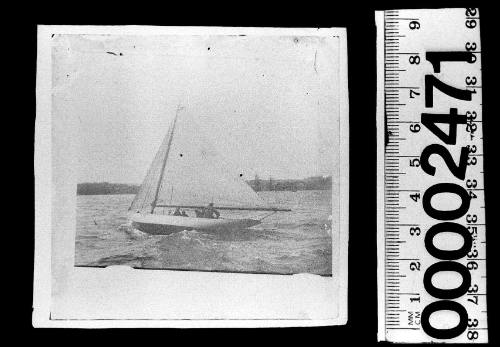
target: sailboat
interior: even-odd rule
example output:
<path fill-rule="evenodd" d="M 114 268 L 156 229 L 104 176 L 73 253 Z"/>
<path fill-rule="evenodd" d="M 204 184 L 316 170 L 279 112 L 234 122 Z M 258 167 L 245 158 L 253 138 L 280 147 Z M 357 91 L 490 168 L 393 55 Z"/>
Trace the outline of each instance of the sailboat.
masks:
<path fill-rule="evenodd" d="M 180 106 L 174 118 L 137 194 L 129 208 L 132 227 L 146 233 L 158 235 L 165 235 L 185 230 L 218 230 L 243 229 L 260 224 L 262 219 L 242 218 L 208 218 L 201 213 L 207 206 L 218 211 L 238 211 L 240 216 L 242 211 L 268 211 L 274 213 L 281 211 L 291 211 L 290 209 L 273 207 L 264 202 L 250 186 L 236 173 L 231 172 L 230 166 L 208 141 L 201 134 L 195 120 L 187 117 L 179 117 Z M 185 216 L 171 215 L 172 209 L 190 210 L 191 215 Z"/>

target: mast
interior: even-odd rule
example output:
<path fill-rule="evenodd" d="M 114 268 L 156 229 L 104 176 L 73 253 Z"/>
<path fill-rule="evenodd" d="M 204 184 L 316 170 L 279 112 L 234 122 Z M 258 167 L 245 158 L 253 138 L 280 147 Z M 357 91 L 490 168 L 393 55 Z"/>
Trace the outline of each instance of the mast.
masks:
<path fill-rule="evenodd" d="M 163 178 L 167 160 L 169 153 L 172 141 L 176 123 L 179 111 L 182 109 L 179 104 L 177 109 L 175 117 L 173 122 L 168 144 L 165 154 L 164 161 L 163 159 L 162 167 L 156 189 L 154 199 L 151 205 L 151 214 L 153 213 L 157 203 L 158 198 L 162 180 Z"/>

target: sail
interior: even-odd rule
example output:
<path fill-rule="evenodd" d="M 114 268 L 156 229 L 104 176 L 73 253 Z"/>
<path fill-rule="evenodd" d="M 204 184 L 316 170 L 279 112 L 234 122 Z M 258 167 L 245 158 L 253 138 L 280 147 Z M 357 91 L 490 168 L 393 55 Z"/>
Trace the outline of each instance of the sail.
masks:
<path fill-rule="evenodd" d="M 168 132 L 161 146 L 131 207 L 133 211 L 150 212 L 156 196 L 156 205 L 189 206 L 204 206 L 211 202 L 216 206 L 221 206 L 239 208 L 270 208 L 253 190 L 218 152 L 215 148 L 203 135 L 195 120 L 182 114 L 178 116 L 174 124 Z"/>
<path fill-rule="evenodd" d="M 155 198 L 157 188 L 163 166 L 164 161 L 167 153 L 169 141 L 171 137 L 172 125 L 168 130 L 166 135 L 156 154 L 152 163 L 129 209 L 130 210 L 144 212 L 147 210 L 151 210 L 151 206 Z"/>

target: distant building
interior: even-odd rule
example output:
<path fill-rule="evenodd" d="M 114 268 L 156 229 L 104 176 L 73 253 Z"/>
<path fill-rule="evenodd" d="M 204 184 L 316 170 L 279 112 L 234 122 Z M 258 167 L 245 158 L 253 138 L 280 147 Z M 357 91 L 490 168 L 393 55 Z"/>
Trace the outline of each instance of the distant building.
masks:
<path fill-rule="evenodd" d="M 254 179 L 246 182 L 256 191 L 289 191 L 312 190 L 332 190 L 332 176 L 315 176 L 302 179 L 273 179 L 271 176 L 268 181 L 263 181 L 256 175 Z"/>

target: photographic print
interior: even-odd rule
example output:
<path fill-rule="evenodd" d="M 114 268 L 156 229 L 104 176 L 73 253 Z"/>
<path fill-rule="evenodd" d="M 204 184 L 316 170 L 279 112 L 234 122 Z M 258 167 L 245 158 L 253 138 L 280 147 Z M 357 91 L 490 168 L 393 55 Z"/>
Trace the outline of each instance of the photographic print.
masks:
<path fill-rule="evenodd" d="M 177 273 L 207 274 L 288 276 L 301 274 L 329 281 L 345 281 L 347 248 L 346 237 L 347 180 L 345 143 L 346 131 L 347 89 L 344 44 L 337 33 L 319 30 L 277 29 L 223 29 L 184 28 L 150 34 L 130 28 L 123 33 L 118 30 L 91 32 L 52 32 L 48 41 L 50 52 L 50 109 L 52 148 L 52 176 L 53 194 L 68 197 L 54 204 L 53 222 L 62 208 L 67 210 L 74 222 L 74 233 L 52 237 L 53 252 L 65 244 L 64 256 L 52 255 L 52 262 L 70 272 L 95 273 L 127 268 L 138 274 Z"/>
<path fill-rule="evenodd" d="M 62 35 L 54 51 L 56 62 L 61 61 L 56 79 L 65 84 L 76 64 L 82 73 L 71 87 L 71 94 L 79 98 L 70 111 L 79 117 L 76 256 L 75 266 L 129 265 L 140 268 L 159 268 L 269 273 L 312 273 L 331 276 L 332 191 L 331 186 L 335 155 L 334 118 L 329 116 L 335 107 L 318 69 L 329 71 L 327 58 L 328 46 L 320 38 L 300 37 L 261 37 L 173 36 L 152 38 L 126 37 L 107 38 L 79 35 Z"/>

